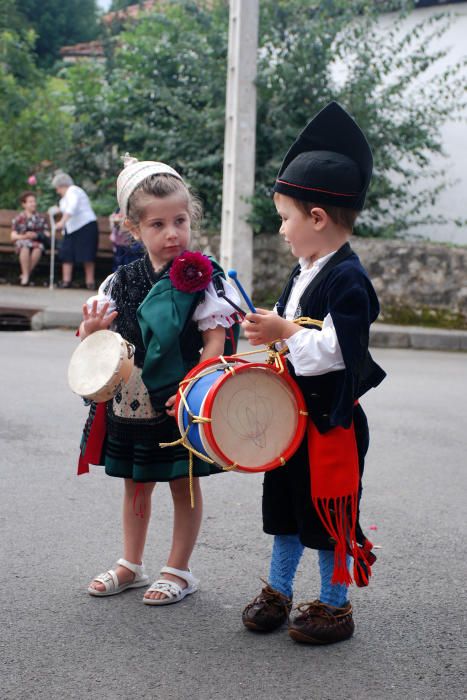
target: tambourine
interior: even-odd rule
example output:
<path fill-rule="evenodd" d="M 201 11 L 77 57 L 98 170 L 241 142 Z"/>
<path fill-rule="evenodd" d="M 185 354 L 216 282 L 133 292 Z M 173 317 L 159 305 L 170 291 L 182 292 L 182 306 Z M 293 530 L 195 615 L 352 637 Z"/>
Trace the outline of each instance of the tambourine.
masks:
<path fill-rule="evenodd" d="M 83 340 L 73 353 L 68 368 L 68 382 L 72 391 L 83 398 L 99 403 L 111 400 L 124 384 L 129 380 L 134 364 L 134 346 L 126 341 L 120 334 L 109 330 L 103 330 L 93 333 Z"/>

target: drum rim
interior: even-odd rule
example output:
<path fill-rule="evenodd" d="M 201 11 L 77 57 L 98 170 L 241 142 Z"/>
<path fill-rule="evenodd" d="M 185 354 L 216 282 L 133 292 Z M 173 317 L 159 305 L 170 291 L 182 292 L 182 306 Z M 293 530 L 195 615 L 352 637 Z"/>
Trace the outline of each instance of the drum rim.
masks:
<path fill-rule="evenodd" d="M 212 366 L 212 372 L 225 367 L 225 363 L 218 358 L 221 357 L 227 362 L 246 364 L 251 364 L 246 360 L 232 356 L 218 356 L 204 360 L 193 367 L 185 376 L 183 380 L 183 390 L 187 401 L 188 395 L 194 382 L 199 379 L 198 375 L 205 369 Z M 182 435 L 186 428 L 184 428 L 183 416 L 184 402 L 181 400 L 182 382 L 177 391 L 174 409 L 180 434 Z M 185 439 L 190 446 L 197 450 L 191 443 L 189 439 L 189 431 Z M 208 390 L 211 391 L 212 387 L 223 377 L 219 377 Z M 207 452 L 205 456 L 212 459 Z M 204 400 L 199 408 L 203 408 Z"/>
<path fill-rule="evenodd" d="M 182 434 L 182 427 L 184 433 L 186 429 L 183 418 L 184 418 L 185 406 L 180 397 L 180 392 L 178 390 L 175 405 L 175 412 L 180 433 Z M 201 377 L 195 375 L 199 373 L 198 371 L 184 387 L 185 398 L 188 402 L 189 393 L 196 383 Z M 199 440 L 208 459 L 214 459 L 207 451 L 203 443 L 200 432 L 201 424 L 194 424 L 191 429 L 198 430 Z M 189 446 L 201 454 L 200 450 L 198 448 L 190 439 L 190 431 L 188 431 L 185 439 Z M 218 363 L 218 366 L 213 366 L 212 373 L 222 369 L 225 365 L 222 363 Z M 201 403 L 199 415 L 202 417 L 205 397 Z M 215 380 L 209 388 L 208 393 L 211 389 L 223 375 L 221 375 Z M 189 375 L 187 375 L 185 379 L 187 379 Z M 197 367 L 199 370 L 199 365 Z"/>
<path fill-rule="evenodd" d="M 297 402 L 298 416 L 296 431 L 292 441 L 283 454 L 259 468 L 236 464 L 235 469 L 246 473 L 261 473 L 270 471 L 282 465 L 281 458 L 286 462 L 296 451 L 304 438 L 306 430 L 308 413 L 303 395 L 298 386 L 287 372 L 280 372 L 270 365 L 263 363 L 254 363 L 248 362 L 235 370 L 241 372 L 247 369 L 256 368 L 272 371 L 278 377 L 283 379 L 291 390 Z M 229 460 L 219 447 L 213 433 L 211 422 L 200 424 L 199 429 L 201 440 L 204 446 L 203 433 L 211 448 L 225 464 L 226 468 L 230 466 Z M 212 394 L 214 387 L 218 388 L 229 379 L 229 373 L 225 372 L 211 387 L 202 402 L 203 417 L 212 418 L 212 410 L 215 398 Z"/>

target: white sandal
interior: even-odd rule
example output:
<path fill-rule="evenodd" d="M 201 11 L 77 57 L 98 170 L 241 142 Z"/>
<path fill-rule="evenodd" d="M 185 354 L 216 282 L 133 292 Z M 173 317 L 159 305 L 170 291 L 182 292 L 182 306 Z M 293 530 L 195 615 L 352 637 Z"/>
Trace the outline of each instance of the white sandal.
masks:
<path fill-rule="evenodd" d="M 135 574 L 134 579 L 128 582 L 120 584 L 115 571 L 111 568 L 106 572 L 95 577 L 93 580 L 104 585 L 105 591 L 98 590 L 90 586 L 88 587 L 87 592 L 91 595 L 100 597 L 114 595 L 131 588 L 137 588 L 147 586 L 149 582 L 149 578 L 146 574 L 144 568 L 144 564 L 138 565 L 121 558 L 117 560 L 117 564 L 126 568 Z"/>
<path fill-rule="evenodd" d="M 166 579 L 158 579 L 149 587 L 147 592 L 159 592 L 167 596 L 159 599 L 154 599 L 143 597 L 143 603 L 150 605 L 165 605 L 178 602 L 188 595 L 198 591 L 199 580 L 192 575 L 191 570 L 181 570 L 168 566 L 164 566 L 161 570 L 160 574 L 169 573 L 178 577 L 186 581 L 187 585 L 184 589 L 176 582 Z"/>

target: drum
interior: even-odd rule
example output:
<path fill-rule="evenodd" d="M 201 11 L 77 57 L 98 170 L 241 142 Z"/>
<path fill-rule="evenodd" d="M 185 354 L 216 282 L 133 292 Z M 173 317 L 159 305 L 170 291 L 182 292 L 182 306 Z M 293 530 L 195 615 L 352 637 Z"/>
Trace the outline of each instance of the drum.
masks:
<path fill-rule="evenodd" d="M 68 383 L 73 392 L 84 398 L 98 403 L 110 400 L 130 378 L 134 363 L 134 346 L 124 340 L 120 334 L 109 330 L 102 330 L 93 333 L 83 340 L 73 353 L 68 368 Z"/>
<path fill-rule="evenodd" d="M 284 464 L 296 451 L 304 436 L 307 423 L 307 412 L 304 399 L 298 386 L 286 371 L 281 372 L 269 364 L 252 363 L 236 358 L 216 358 L 199 364 L 186 376 L 178 391 L 175 406 L 175 413 L 182 437 L 186 432 L 185 442 L 188 448 L 193 448 L 200 457 L 206 457 L 223 468 L 253 473 L 267 471 Z"/>

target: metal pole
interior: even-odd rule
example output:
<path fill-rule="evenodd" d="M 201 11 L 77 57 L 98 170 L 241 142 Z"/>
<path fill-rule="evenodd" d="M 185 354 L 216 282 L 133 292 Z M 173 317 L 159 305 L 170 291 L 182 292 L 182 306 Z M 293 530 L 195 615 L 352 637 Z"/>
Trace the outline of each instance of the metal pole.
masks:
<path fill-rule="evenodd" d="M 253 279 L 253 232 L 247 221 L 251 208 L 250 199 L 254 193 L 256 116 L 256 89 L 255 85 L 257 54 L 259 11 L 259 0 L 230 0 L 229 41 L 224 158 L 222 216 L 220 256 L 223 269 L 235 268 L 247 293 L 251 295 Z"/>
<path fill-rule="evenodd" d="M 56 237 L 55 216 L 60 210 L 57 206 L 53 206 L 48 209 L 48 213 L 50 222 L 51 232 L 51 253 L 50 260 L 49 283 L 49 289 L 54 289 L 54 274 L 55 252 L 55 241 Z"/>

